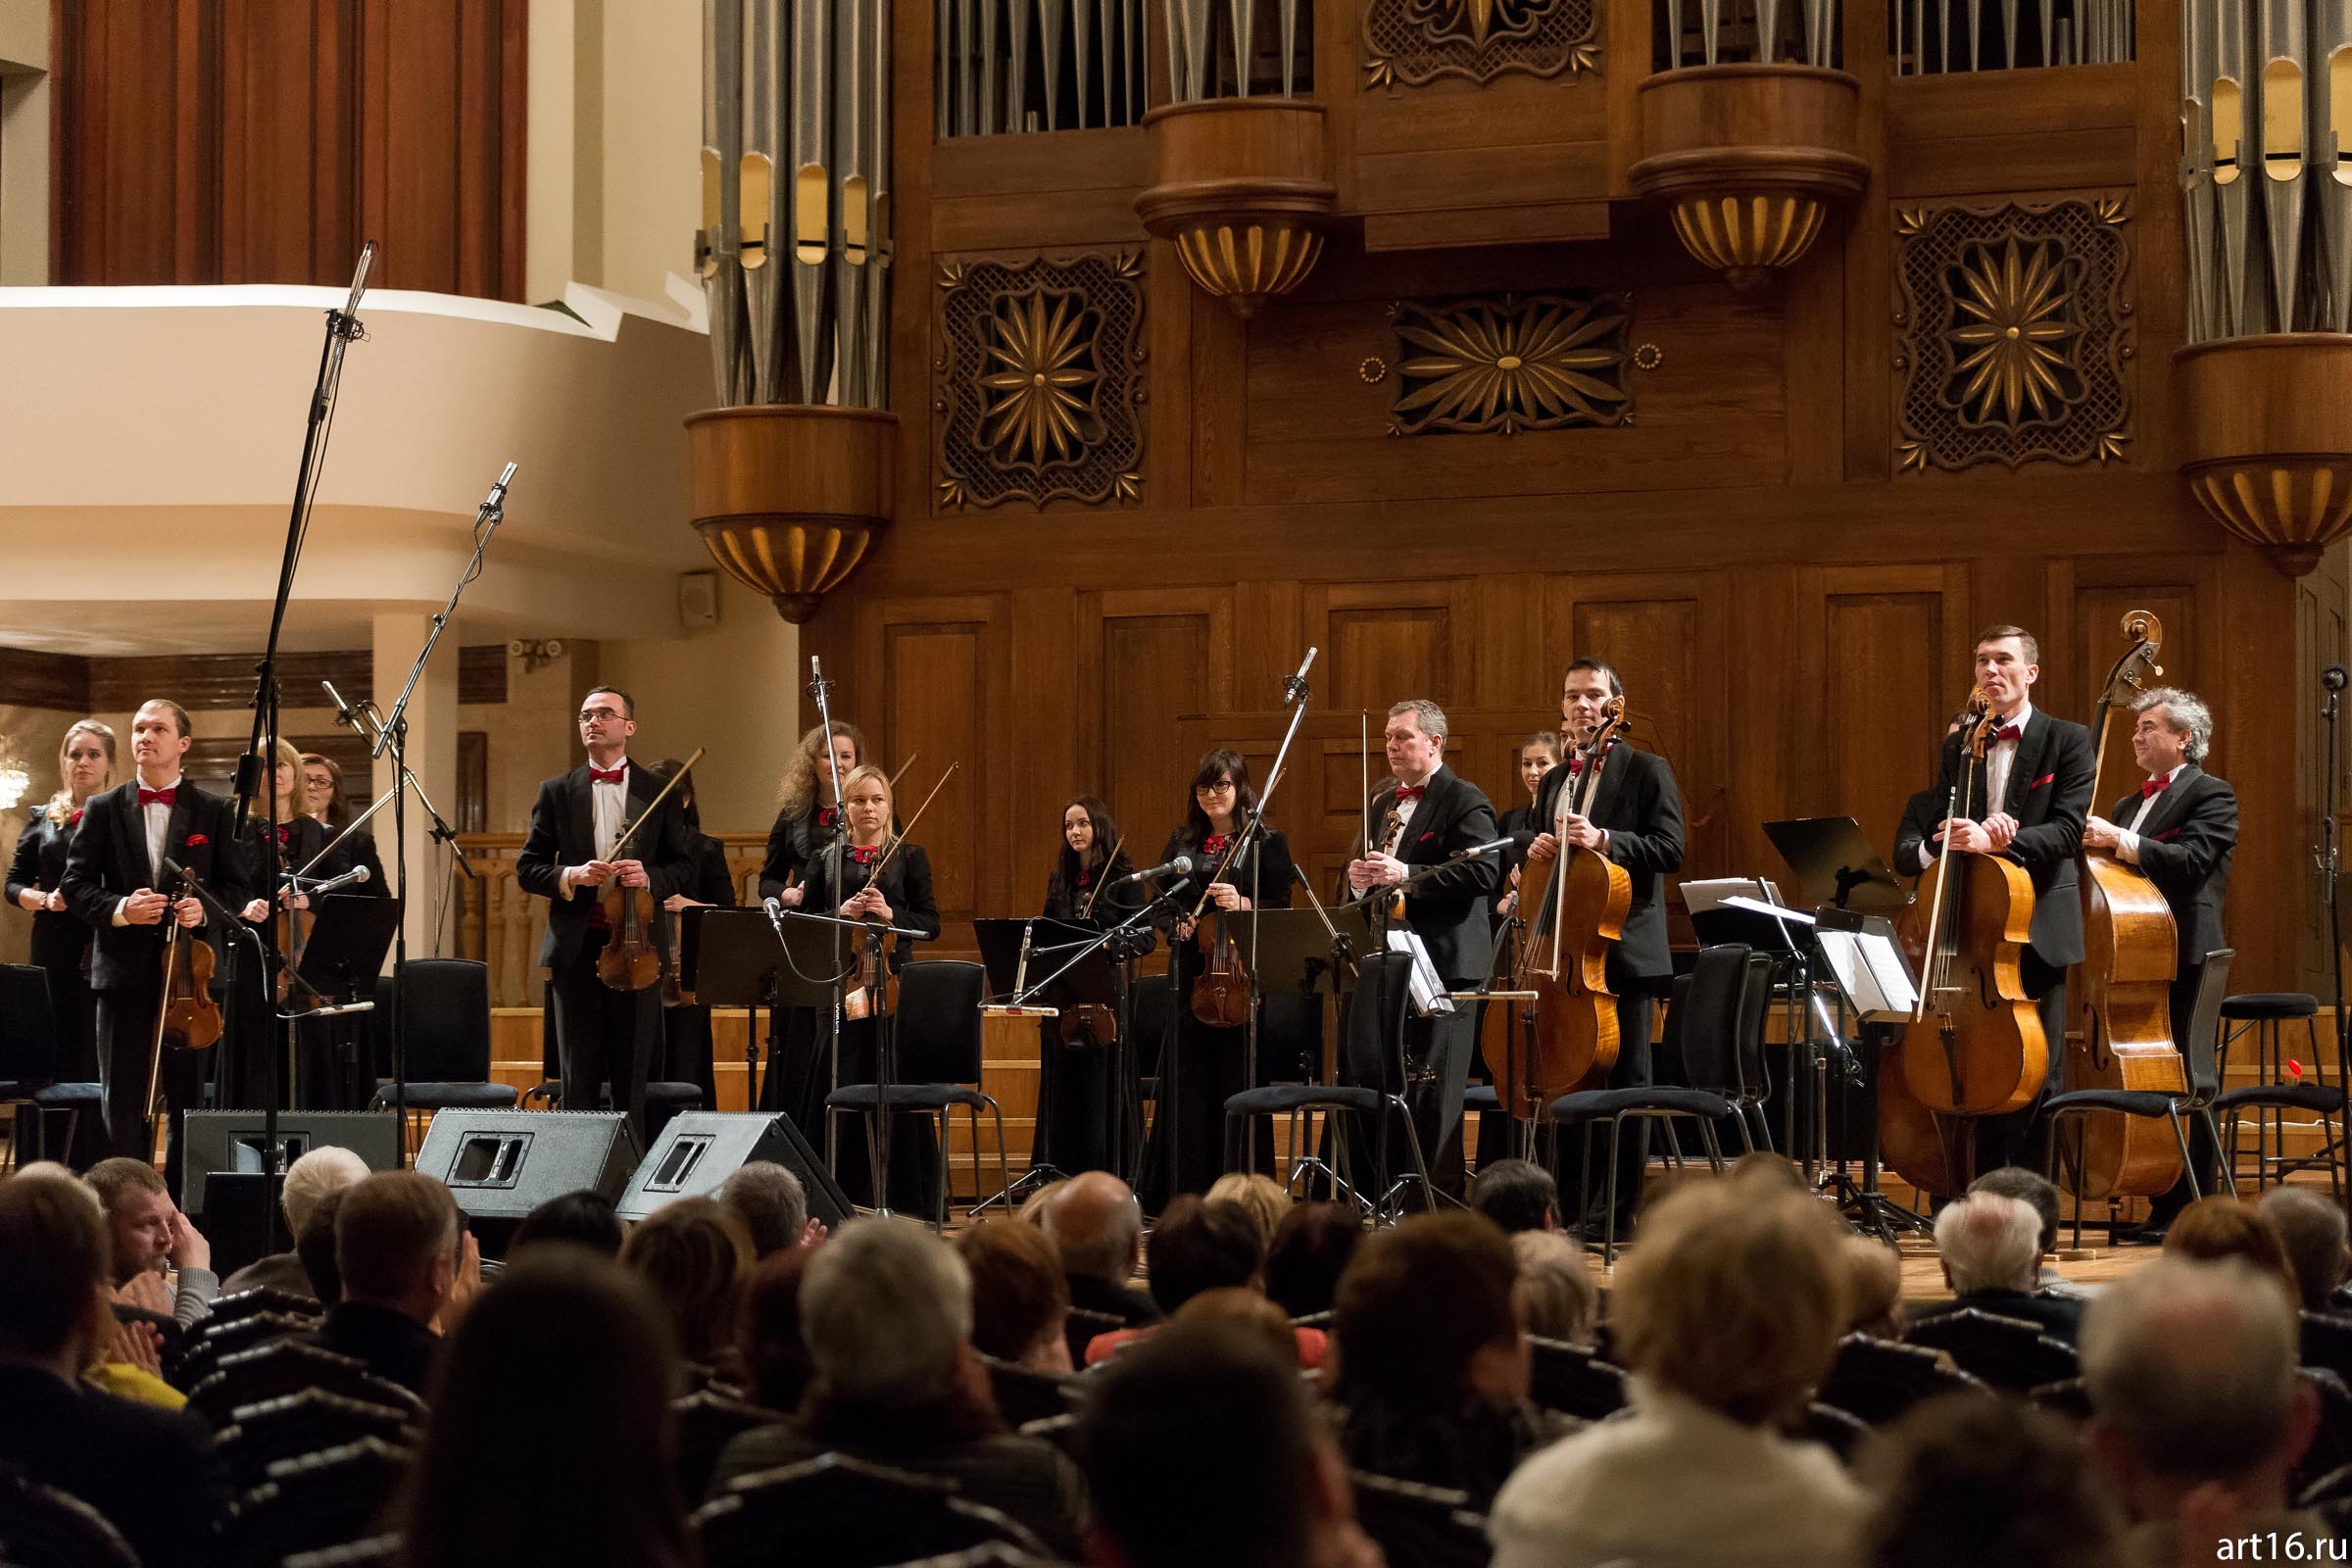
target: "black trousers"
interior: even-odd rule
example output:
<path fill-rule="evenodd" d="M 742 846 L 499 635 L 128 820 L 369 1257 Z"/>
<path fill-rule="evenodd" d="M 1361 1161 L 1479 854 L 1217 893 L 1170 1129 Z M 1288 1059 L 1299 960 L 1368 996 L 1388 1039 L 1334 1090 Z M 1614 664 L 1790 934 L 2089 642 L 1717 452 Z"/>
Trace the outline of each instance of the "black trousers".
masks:
<path fill-rule="evenodd" d="M 147 1115 L 150 1067 L 154 1060 L 154 1031 L 161 991 L 142 988 L 120 988 L 97 992 L 96 1011 L 102 1102 L 110 1153 L 143 1160 L 151 1157 Z M 165 1180 L 176 1203 L 180 1192 L 184 1150 L 181 1134 L 184 1111 L 202 1102 L 208 1053 L 165 1046 L 156 1081 L 168 1108 Z"/>
<path fill-rule="evenodd" d="M 83 972 L 81 958 L 43 966 L 58 1035 L 58 1054 L 51 1070 L 55 1082 L 99 1082 L 96 1025 L 96 998 Z"/>
<path fill-rule="evenodd" d="M 1040 1019 L 1040 1085 L 1032 1166 L 1048 1165 L 1069 1175 L 1114 1167 L 1109 1134 L 1112 1117 L 1111 1048 L 1100 1045 L 1065 1046 L 1061 1040 L 1059 1018 Z"/>
<path fill-rule="evenodd" d="M 1462 1005 L 1454 1013 L 1413 1018 L 1407 1022 L 1408 1065 L 1416 1074 L 1406 1093 L 1415 1130 L 1434 1184 L 1443 1194 L 1460 1199 L 1466 1188 L 1463 1150 L 1463 1103 L 1472 1060 L 1477 1054 L 1477 1011 Z M 1394 1175 L 1410 1170 L 1410 1151 L 1396 1147 L 1389 1166 Z M 1477 978 L 1446 977 L 1443 983 L 1448 992 L 1475 989 Z"/>
<path fill-rule="evenodd" d="M 551 970 L 564 1106 L 575 1111 L 597 1109 L 601 1088 L 609 1080 L 612 1089 L 612 1108 L 630 1115 L 642 1151 L 649 1146 L 650 1134 L 646 1112 L 645 1087 L 660 1026 L 660 988 L 618 992 L 598 979 L 596 958 L 605 944 L 605 933 L 591 930 L 576 959 Z"/>

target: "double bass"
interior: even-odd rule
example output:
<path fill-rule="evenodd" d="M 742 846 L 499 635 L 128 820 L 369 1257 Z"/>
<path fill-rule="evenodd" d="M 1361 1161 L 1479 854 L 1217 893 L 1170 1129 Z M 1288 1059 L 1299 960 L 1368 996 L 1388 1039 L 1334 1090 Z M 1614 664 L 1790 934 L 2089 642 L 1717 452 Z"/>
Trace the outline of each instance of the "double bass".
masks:
<path fill-rule="evenodd" d="M 1602 854 L 1561 845 L 1523 931 L 1510 990 L 1535 993 L 1535 997 L 1506 1004 L 1502 1034 L 1489 1029 L 1481 1049 L 1506 1110 L 1522 1120 L 1538 1116 L 1549 1102 L 1610 1072 L 1620 1046 L 1616 1002 L 1607 980 L 1607 955 L 1621 936 L 1632 898 L 1631 873 Z M 1583 761 L 1563 787 L 1561 798 L 1574 815 L 1590 815 L 1609 749 L 1620 741 L 1626 724 L 1624 701 L 1613 696 L 1603 708 L 1601 725 L 1589 743 L 1571 754 Z"/>
<path fill-rule="evenodd" d="M 2081 882 L 2086 957 L 2078 971 L 2067 1047 L 2066 1086 L 2178 1094 L 2186 1092 L 2183 1061 L 2171 1033 L 2171 988 L 2178 969 L 2178 929 L 2167 901 L 2146 875 L 2106 850 L 2084 850 Z M 2102 1110 L 2082 1116 L 2059 1157 L 2073 1166 L 2078 1200 L 2156 1197 L 2179 1180 L 2182 1169 L 2181 1151 L 2167 1122 Z M 2098 791 L 2112 708 L 2143 691 L 2146 675 L 2160 676 L 2161 623 L 2153 613 L 2135 610 L 2124 616 L 2122 632 L 2132 645 L 2113 667 L 2096 705 L 2093 808 L 2104 799 Z"/>

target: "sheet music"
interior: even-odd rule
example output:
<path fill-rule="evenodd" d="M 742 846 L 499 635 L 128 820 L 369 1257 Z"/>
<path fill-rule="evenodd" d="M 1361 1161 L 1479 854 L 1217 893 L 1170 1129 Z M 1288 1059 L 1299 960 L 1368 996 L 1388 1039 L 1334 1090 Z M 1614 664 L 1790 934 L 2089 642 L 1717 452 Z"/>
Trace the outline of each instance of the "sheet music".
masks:
<path fill-rule="evenodd" d="M 1774 906 L 1770 912 L 1780 912 L 1788 908 L 1777 885 L 1767 879 L 1751 878 L 1722 878 L 1706 880 L 1686 880 L 1679 883 L 1689 912 L 1695 914 L 1728 905 L 1748 909 L 1760 902 Z"/>
<path fill-rule="evenodd" d="M 1901 952 L 1891 943 L 1874 933 L 1864 932 L 1858 936 L 1858 947 L 1889 1007 L 1908 1015 L 1916 1005 L 1919 994 L 1908 973 L 1908 966 Z"/>
<path fill-rule="evenodd" d="M 1410 953 L 1413 958 L 1409 986 L 1409 997 L 1415 1015 L 1452 1014 L 1456 1007 L 1441 981 L 1420 934 L 1393 928 L 1388 933 L 1389 951 Z"/>
<path fill-rule="evenodd" d="M 1816 928 L 1817 943 L 1830 963 L 1839 987 L 1859 1014 L 1867 1021 L 1890 1021 L 1909 1017 L 1918 997 L 1900 951 L 1877 933 Z"/>
<path fill-rule="evenodd" d="M 1778 904 L 1771 904 L 1747 897 L 1731 897 L 1723 899 L 1715 906 L 1738 909 L 1795 924 L 1809 927 L 1816 924 L 1815 917 L 1810 913 Z"/>

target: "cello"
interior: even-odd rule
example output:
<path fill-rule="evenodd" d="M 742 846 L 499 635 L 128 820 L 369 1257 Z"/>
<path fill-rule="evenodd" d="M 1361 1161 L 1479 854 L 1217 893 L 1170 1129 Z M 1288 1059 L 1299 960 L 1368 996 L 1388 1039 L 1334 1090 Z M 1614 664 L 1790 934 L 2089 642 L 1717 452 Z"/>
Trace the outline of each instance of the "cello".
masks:
<path fill-rule="evenodd" d="M 1632 898 L 1631 873 L 1605 856 L 1563 844 L 1554 858 L 1522 934 L 1511 989 L 1536 996 L 1509 1004 L 1504 1033 L 1487 1032 L 1483 1054 L 1507 1111 L 1521 1120 L 1538 1116 L 1549 1102 L 1607 1074 L 1616 1061 L 1620 1043 L 1615 997 L 1607 985 L 1607 956 L 1621 935 Z M 1620 742 L 1626 723 L 1623 698 L 1612 697 L 1603 708 L 1601 725 L 1588 744 L 1572 753 L 1583 761 L 1562 787 L 1563 814 L 1589 815 L 1610 747 Z"/>
<path fill-rule="evenodd" d="M 2145 874 L 2107 850 L 2084 850 L 2081 882 L 2085 949 L 2073 1000 L 2077 1027 L 2068 1032 L 2066 1084 L 2071 1089 L 2096 1088 L 2180 1095 L 2187 1090 L 2183 1062 L 2171 1032 L 2171 988 L 2178 969 L 2178 929 L 2166 899 Z M 2096 1110 L 2079 1118 L 2080 1139 L 2070 1148 L 2078 1199 L 2154 1198 L 2172 1187 L 2183 1170 L 2180 1150 L 2166 1122 Z M 2096 705 L 2093 810 L 2103 799 L 2098 791 L 2112 708 L 2144 690 L 2145 675 L 2160 676 L 2161 623 L 2153 613 L 2135 610 L 2125 614 L 2121 630 L 2132 645 L 2112 669 Z"/>

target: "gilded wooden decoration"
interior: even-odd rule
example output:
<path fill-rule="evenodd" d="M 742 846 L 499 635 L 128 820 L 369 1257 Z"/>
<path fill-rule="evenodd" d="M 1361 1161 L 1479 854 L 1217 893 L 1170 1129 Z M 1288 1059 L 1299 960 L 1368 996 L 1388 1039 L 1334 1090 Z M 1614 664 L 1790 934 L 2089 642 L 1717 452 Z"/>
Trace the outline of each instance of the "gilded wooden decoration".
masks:
<path fill-rule="evenodd" d="M 1444 302 L 1398 302 L 1390 315 L 1397 341 L 1396 395 L 1391 410 L 1391 434 L 1415 435 L 1436 432 L 1497 433 L 1629 422 L 1632 400 L 1628 385 L 1630 300 L 1617 294 L 1542 295 L 1468 298 Z"/>
<path fill-rule="evenodd" d="M 1006 501 L 1102 503 L 1136 501 L 1140 496 L 1146 386 L 1141 262 L 1135 252 L 1118 252 L 1014 263 L 951 261 L 941 264 L 935 328 L 935 382 L 937 500 L 941 508 L 991 507 Z"/>
<path fill-rule="evenodd" d="M 1897 463 L 1902 469 L 1965 468 L 1978 464 L 2076 463 L 2121 459 L 2133 433 L 2130 362 L 2135 350 L 2130 283 L 2130 211 L 2119 196 L 2039 203 L 1905 209 L 1897 215 L 1897 323 L 1904 331 L 1899 354 Z"/>
<path fill-rule="evenodd" d="M 1599 69 L 1596 0 L 1370 0 L 1364 24 L 1367 81 L 1371 86 L 1419 86 L 1444 76 L 1461 76 L 1482 84 L 1513 72 L 1544 77 Z"/>

